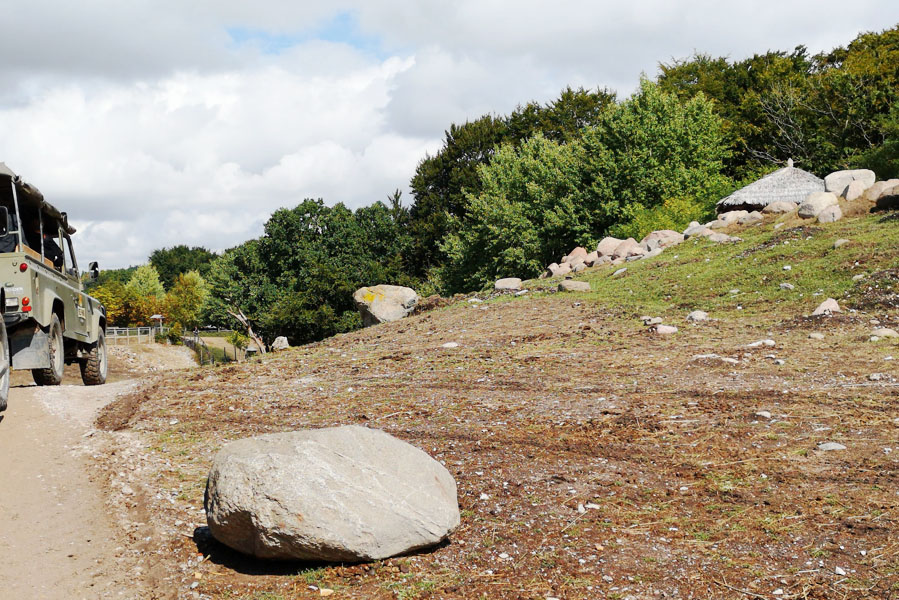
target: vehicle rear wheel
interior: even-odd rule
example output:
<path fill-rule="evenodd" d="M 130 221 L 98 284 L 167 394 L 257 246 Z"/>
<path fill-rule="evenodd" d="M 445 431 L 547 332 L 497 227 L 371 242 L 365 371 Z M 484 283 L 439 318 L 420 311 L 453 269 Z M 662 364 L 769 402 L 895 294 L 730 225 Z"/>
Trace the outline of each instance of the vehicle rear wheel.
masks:
<path fill-rule="evenodd" d="M 58 317 L 55 313 L 52 317 L 48 332 L 49 340 L 50 367 L 41 369 L 32 369 L 32 375 L 36 384 L 40 386 L 59 385 L 63 377 L 64 361 L 64 345 L 62 331 L 62 327 Z"/>
<path fill-rule="evenodd" d="M 10 357 L 7 334 L 5 324 L 0 317 L 0 411 L 4 411 L 7 407 L 10 379 Z"/>
<path fill-rule="evenodd" d="M 84 385 L 100 385 L 106 382 L 108 369 L 107 352 L 104 333 L 102 329 L 99 332 L 97 341 L 90 346 L 90 350 L 86 357 L 81 360 L 80 365 L 81 374 Z"/>

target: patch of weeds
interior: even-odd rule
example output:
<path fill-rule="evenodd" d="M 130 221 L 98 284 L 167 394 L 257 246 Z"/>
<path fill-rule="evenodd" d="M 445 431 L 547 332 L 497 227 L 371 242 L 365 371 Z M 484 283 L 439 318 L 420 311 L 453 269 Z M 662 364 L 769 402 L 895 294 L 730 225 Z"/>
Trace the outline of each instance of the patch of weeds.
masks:
<path fill-rule="evenodd" d="M 808 554 L 813 558 L 826 558 L 830 556 L 830 552 L 822 548 L 813 548 Z"/>
<path fill-rule="evenodd" d="M 438 586 L 437 582 L 425 579 L 421 580 L 415 580 L 413 576 L 407 575 L 400 581 L 391 582 L 384 585 L 385 589 L 392 592 L 398 600 L 412 600 L 419 597 L 424 594 L 434 591 Z"/>

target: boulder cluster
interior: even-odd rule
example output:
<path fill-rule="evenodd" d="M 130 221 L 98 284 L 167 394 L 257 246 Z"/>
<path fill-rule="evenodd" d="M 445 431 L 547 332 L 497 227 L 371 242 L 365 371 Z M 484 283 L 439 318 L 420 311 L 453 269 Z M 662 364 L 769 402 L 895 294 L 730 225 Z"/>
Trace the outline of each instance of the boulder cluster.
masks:
<path fill-rule="evenodd" d="M 559 263 L 551 263 L 540 278 L 546 278 L 566 275 L 570 273 L 577 273 L 591 267 L 609 264 L 616 265 L 631 261 L 658 256 L 666 248 L 680 243 L 685 239 L 685 235 L 669 229 L 651 232 L 638 243 L 633 237 L 624 240 L 612 237 L 607 237 L 600 241 L 595 250 L 588 253 L 585 248 L 578 246 L 567 255 L 562 257 Z"/>

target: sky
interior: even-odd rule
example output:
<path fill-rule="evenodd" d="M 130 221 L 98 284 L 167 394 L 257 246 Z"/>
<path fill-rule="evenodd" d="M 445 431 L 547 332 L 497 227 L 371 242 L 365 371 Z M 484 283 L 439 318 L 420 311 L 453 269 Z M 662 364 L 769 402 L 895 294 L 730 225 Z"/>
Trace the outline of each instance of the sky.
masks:
<path fill-rule="evenodd" d="M 408 184 L 420 159 L 439 150 L 447 127 L 491 113 L 506 114 L 528 101 L 550 102 L 566 87 L 613 88 L 622 98 L 634 91 L 642 73 L 654 78 L 659 63 L 701 52 L 738 60 L 769 49 L 791 50 L 800 43 L 815 52 L 847 44 L 861 31 L 879 31 L 899 24 L 899 4 L 895 0 L 817 1 L 593 0 L 332 0 L 326 3 L 303 0 L 146 0 L 22 1 L 0 0 L 2 14 L 14 15 L 0 40 L 0 160 L 42 191 L 48 201 L 69 214 L 80 264 L 96 259 L 104 269 L 145 263 L 152 250 L 186 243 L 220 251 L 260 235 L 271 212 L 315 197 L 354 208 L 382 200 L 398 188 L 410 204 Z"/>

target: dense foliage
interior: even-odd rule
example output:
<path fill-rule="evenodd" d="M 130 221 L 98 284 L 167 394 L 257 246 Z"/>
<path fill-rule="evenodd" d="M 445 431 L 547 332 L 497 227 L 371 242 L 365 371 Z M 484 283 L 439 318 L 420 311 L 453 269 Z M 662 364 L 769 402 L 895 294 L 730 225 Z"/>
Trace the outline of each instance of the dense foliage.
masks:
<path fill-rule="evenodd" d="M 441 150 L 421 160 L 410 183 L 414 202 L 404 208 L 398 191 L 372 206 L 351 210 L 339 203 L 330 208 L 321 200 L 306 200 L 294 208 L 278 210 L 265 224 L 265 234 L 217 256 L 204 248 L 178 246 L 154 251 L 149 266 L 104 273 L 91 290 L 107 304 L 113 324 L 138 324 L 157 311 L 186 329 L 201 323 L 237 327 L 231 313 L 242 312 L 267 341 L 284 334 L 296 345 L 361 326 L 351 295 L 360 286 L 381 283 L 410 285 L 423 294 L 471 291 L 503 276 L 531 277 L 576 245 L 591 245 L 604 235 L 641 237 L 653 229 L 681 229 L 690 221 L 709 217 L 718 198 L 793 159 L 797 165 L 820 176 L 842 168 L 871 167 L 882 179 L 899 176 L 899 30 L 898 26 L 882 32 L 861 34 L 846 47 L 812 56 L 802 45 L 789 52 L 770 51 L 737 61 L 700 54 L 663 64 L 655 81 L 643 80 L 635 94 L 619 102 L 610 90 L 567 89 L 549 104 L 527 103 L 506 116 L 490 114 L 447 128 Z"/>

